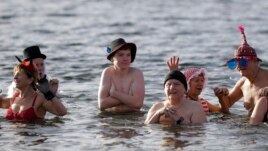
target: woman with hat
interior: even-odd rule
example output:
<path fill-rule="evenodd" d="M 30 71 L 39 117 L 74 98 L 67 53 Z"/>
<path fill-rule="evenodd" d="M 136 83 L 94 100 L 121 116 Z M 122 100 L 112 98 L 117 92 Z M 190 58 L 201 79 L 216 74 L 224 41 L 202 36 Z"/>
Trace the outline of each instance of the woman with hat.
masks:
<path fill-rule="evenodd" d="M 37 82 L 42 82 L 47 80 L 47 78 L 45 72 L 45 63 L 46 55 L 42 54 L 40 50 L 39 46 L 31 46 L 24 49 L 23 54 L 24 61 L 28 61 L 32 60 L 33 64 L 36 66 L 40 80 L 40 81 Z M 50 95 L 56 95 L 58 89 L 59 83 L 57 79 L 50 79 L 49 81 Z M 14 81 L 9 87 L 8 93 L 8 97 L 12 97 L 14 94 L 16 90 Z"/>
<path fill-rule="evenodd" d="M 210 112 L 221 111 L 221 107 L 210 103 L 205 99 L 201 97 L 200 96 L 200 95 L 205 87 L 208 79 L 207 76 L 207 71 L 203 68 L 191 67 L 193 68 L 191 68 L 184 70 L 184 74 L 186 78 L 188 89 L 188 90 L 185 95 L 188 100 L 196 101 L 200 103 L 203 107 L 203 108 L 206 113 Z M 179 70 L 178 65 L 179 67 L 179 57 L 172 56 L 167 62 L 167 66 L 168 65 L 170 71 L 175 70 Z"/>
<path fill-rule="evenodd" d="M 229 92 L 227 88 L 217 88 L 219 87 L 214 88 L 214 94 L 218 97 L 221 104 L 224 110 L 224 112 L 228 113 L 231 106 L 242 98 L 244 98 L 244 107 L 248 110 L 249 122 L 250 124 L 255 125 L 259 124 L 268 120 L 268 88 L 268 70 L 260 67 L 258 63 L 262 60 L 257 57 L 256 50 L 247 43 L 246 36 L 244 32 L 244 27 L 239 25 L 239 29 L 243 37 L 243 43 L 239 48 L 235 50 L 234 57 L 227 61 L 227 67 L 233 70 L 236 69 L 240 73 L 242 77 L 238 81 L 230 92 Z"/>
<path fill-rule="evenodd" d="M 34 121 L 38 119 L 43 119 L 47 111 L 51 113 L 56 115 L 61 116 L 65 115 L 67 111 L 63 104 L 54 96 L 50 101 L 47 101 L 43 94 L 36 91 L 37 86 L 36 83 L 38 79 L 38 73 L 36 68 L 32 61 L 23 61 L 14 67 L 14 76 L 13 80 L 17 89 L 17 91 L 12 98 L 6 98 L 0 97 L 0 107 L 9 109 L 7 111 L 6 118 L 10 120 L 21 121 Z M 48 88 L 43 87 L 43 91 Z"/>
<path fill-rule="evenodd" d="M 201 124 L 205 122 L 206 122 L 206 115 L 202 107 L 199 103 L 192 101 L 188 101 L 184 96 L 184 95 L 187 90 L 187 84 L 185 76 L 181 72 L 177 70 L 173 70 L 168 73 L 165 79 L 164 84 L 164 90 L 167 97 L 166 101 L 156 103 L 151 107 L 148 113 L 147 117 L 145 121 L 145 124 L 157 123 L 170 124 Z"/>
<path fill-rule="evenodd" d="M 104 111 L 124 112 L 135 111 L 139 111 L 143 104 L 145 92 L 144 79 L 142 71 L 136 68 L 130 66 L 134 60 L 136 55 L 136 51 L 137 49 L 135 44 L 126 42 L 122 37 L 111 42 L 110 46 L 107 49 L 107 59 L 113 63 L 113 66 L 108 67 L 104 69 L 102 73 L 99 87 L 98 98 L 98 103 L 100 110 Z"/>

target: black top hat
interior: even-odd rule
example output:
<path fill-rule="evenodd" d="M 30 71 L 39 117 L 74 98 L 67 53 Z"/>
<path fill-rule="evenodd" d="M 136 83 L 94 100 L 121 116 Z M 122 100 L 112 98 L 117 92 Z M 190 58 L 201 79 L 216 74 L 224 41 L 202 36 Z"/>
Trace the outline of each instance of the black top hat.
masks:
<path fill-rule="evenodd" d="M 137 47 L 136 46 L 134 43 L 130 43 L 124 42 L 126 41 L 122 38 L 118 38 L 120 39 L 117 39 L 111 42 L 109 47 L 108 46 L 107 50 L 109 49 L 107 59 L 111 61 L 112 55 L 113 57 L 116 52 L 117 51 L 123 48 L 130 48 L 131 52 L 131 62 L 133 62 L 135 58 L 136 54 Z"/>
<path fill-rule="evenodd" d="M 32 46 L 28 47 L 23 51 L 24 61 L 28 61 L 36 58 L 41 58 L 46 59 L 46 55 L 42 54 L 39 48 L 39 46 Z"/>

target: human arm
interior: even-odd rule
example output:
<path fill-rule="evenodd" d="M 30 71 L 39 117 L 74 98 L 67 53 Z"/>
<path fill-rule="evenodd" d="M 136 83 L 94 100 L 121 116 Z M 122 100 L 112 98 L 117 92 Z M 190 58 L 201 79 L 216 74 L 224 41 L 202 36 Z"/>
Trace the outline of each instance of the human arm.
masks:
<path fill-rule="evenodd" d="M 221 88 L 215 87 L 214 89 L 214 93 L 218 98 L 221 105 L 221 112 L 225 113 L 229 113 L 229 108 L 236 102 L 243 97 L 243 94 L 241 88 L 244 81 L 242 80 L 244 79 L 240 79 L 236 84 L 233 89 L 229 92 L 230 91 L 226 88 Z"/>
<path fill-rule="evenodd" d="M 217 105 L 212 104 L 207 101 L 207 104 L 210 112 L 221 112 L 221 107 Z"/>
<path fill-rule="evenodd" d="M 0 108 L 9 108 L 10 106 L 10 98 L 5 98 L 1 96 L 0 97 Z"/>
<path fill-rule="evenodd" d="M 261 97 L 256 103 L 252 113 L 250 117 L 249 123 L 252 125 L 257 125 L 263 123 L 264 119 L 268 120 L 268 114 L 267 116 L 268 110 L 268 101 L 266 97 Z"/>
<path fill-rule="evenodd" d="M 159 121 L 160 116 L 164 114 L 165 110 L 164 104 L 161 102 L 162 103 L 157 103 L 152 106 L 148 112 L 147 117 L 144 123 L 145 124 L 147 124 L 158 123 Z"/>
<path fill-rule="evenodd" d="M 105 110 L 105 109 L 120 105 L 121 103 L 120 101 L 110 96 L 111 82 L 111 72 L 108 67 L 107 69 L 106 67 L 102 73 L 99 86 L 98 97 L 98 105 L 100 110 Z"/>
<path fill-rule="evenodd" d="M 139 109 L 142 107 L 144 99 L 145 91 L 144 79 L 143 75 L 141 71 L 137 69 L 135 69 L 133 75 L 133 80 L 130 87 L 130 92 L 132 93 L 127 93 L 129 94 L 117 90 L 114 86 L 113 81 L 112 83 L 112 87 L 110 91 L 110 96 L 118 100 L 123 104 L 133 108 Z"/>
<path fill-rule="evenodd" d="M 139 111 L 139 109 L 128 107 L 130 106 L 124 105 L 123 104 L 121 105 L 116 106 L 109 108 L 105 109 L 105 111 L 112 112 L 118 112 L 116 113 L 124 112 L 125 113 L 126 112 Z"/>
<path fill-rule="evenodd" d="M 44 98 L 43 98 L 44 100 L 42 104 L 42 107 L 46 109 L 45 110 L 55 115 L 59 116 L 63 116 L 67 114 L 67 110 L 60 99 L 56 97 L 53 97 L 52 99 L 48 101 Z"/>

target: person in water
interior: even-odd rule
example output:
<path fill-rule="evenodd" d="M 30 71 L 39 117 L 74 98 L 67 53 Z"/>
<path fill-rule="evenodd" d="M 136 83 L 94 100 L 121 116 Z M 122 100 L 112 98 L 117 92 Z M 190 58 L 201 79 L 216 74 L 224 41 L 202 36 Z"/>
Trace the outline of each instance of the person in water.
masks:
<path fill-rule="evenodd" d="M 103 111 L 122 112 L 139 111 L 143 104 L 145 92 L 144 77 L 142 71 L 129 65 L 134 61 L 136 54 L 137 49 L 135 44 L 126 42 L 122 37 L 111 42 L 109 47 L 107 47 L 107 59 L 111 61 L 114 65 L 104 69 L 101 76 L 98 94 L 98 105 L 100 110 Z"/>
<path fill-rule="evenodd" d="M 23 52 L 23 56 L 24 60 L 22 61 L 29 61 L 31 60 L 36 67 L 38 71 L 38 73 L 40 80 L 38 80 L 38 82 L 42 82 L 47 81 L 47 77 L 45 73 L 45 63 L 46 55 L 41 53 L 39 46 L 32 46 L 25 48 Z M 59 83 L 58 79 L 50 79 L 49 82 L 49 92 L 46 94 L 44 94 L 47 99 L 48 99 L 56 95 L 58 90 L 59 84 Z M 16 91 L 15 83 L 13 81 L 12 83 L 9 87 L 8 92 L 8 97 L 13 97 Z"/>
<path fill-rule="evenodd" d="M 206 69 L 202 68 L 193 67 L 185 70 L 184 69 L 184 74 L 186 78 L 188 89 L 188 90 L 186 93 L 186 98 L 190 100 L 199 102 L 203 107 L 203 108 L 206 113 L 211 112 L 221 112 L 221 107 L 210 103 L 205 99 L 201 97 L 200 96 L 207 83 L 208 78 L 207 77 L 207 73 Z M 167 65 L 168 65 L 170 71 L 175 70 L 181 70 L 183 69 L 179 69 L 179 57 L 173 56 L 167 61 Z"/>
<path fill-rule="evenodd" d="M 187 90 L 187 82 L 185 77 L 183 73 L 177 70 L 173 70 L 168 73 L 164 81 L 164 90 L 167 97 L 166 101 L 156 103 L 152 106 L 148 112 L 147 117 L 144 123 L 147 124 L 157 123 L 168 124 L 202 124 L 207 121 L 206 120 L 206 114 L 203 109 L 200 103 L 186 99 L 185 94 Z"/>
<path fill-rule="evenodd" d="M 22 61 L 14 67 L 14 76 L 13 80 L 15 84 L 17 90 L 12 98 L 8 98 L 0 97 L 0 108 L 7 108 L 6 118 L 9 120 L 22 121 L 28 121 L 26 122 L 34 121 L 38 119 L 44 119 L 45 115 L 47 111 L 58 116 L 62 116 L 66 114 L 67 110 L 58 98 L 54 96 L 48 101 L 43 94 L 49 93 L 49 85 L 48 81 L 41 83 L 36 84 L 38 79 L 38 72 L 34 64 L 30 61 Z M 39 91 L 35 91 L 38 87 Z"/>
<path fill-rule="evenodd" d="M 233 88 L 230 92 L 227 88 L 223 88 L 215 87 L 214 90 L 215 95 L 218 97 L 221 104 L 225 113 L 229 113 L 229 108 L 243 97 L 244 99 L 244 106 L 248 111 L 248 116 L 250 117 L 249 122 L 250 124 L 255 125 L 259 124 L 265 121 L 267 122 L 268 100 L 267 102 L 268 90 L 268 70 L 260 67 L 258 63 L 262 60 L 257 57 L 256 50 L 247 43 L 246 36 L 244 32 L 244 27 L 239 25 L 239 29 L 243 37 L 243 43 L 239 48 L 235 50 L 234 57 L 227 61 L 227 66 L 231 69 L 236 69 L 242 76 L 237 82 Z"/>

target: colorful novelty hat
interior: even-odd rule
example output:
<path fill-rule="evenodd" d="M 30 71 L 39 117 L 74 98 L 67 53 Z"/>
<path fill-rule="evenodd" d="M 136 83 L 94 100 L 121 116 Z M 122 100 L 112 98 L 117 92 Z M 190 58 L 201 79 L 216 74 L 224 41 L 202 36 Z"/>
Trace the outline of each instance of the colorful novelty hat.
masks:
<path fill-rule="evenodd" d="M 241 24 L 238 28 L 241 33 L 243 37 L 243 41 L 239 48 L 235 50 L 234 56 L 237 57 L 248 56 L 255 57 L 260 61 L 262 60 L 258 58 L 256 52 L 254 48 L 250 46 L 247 42 L 246 36 L 244 30 L 244 28 Z"/>

